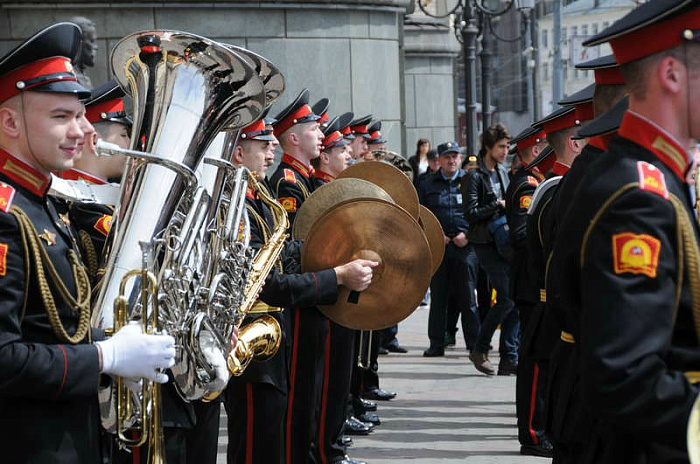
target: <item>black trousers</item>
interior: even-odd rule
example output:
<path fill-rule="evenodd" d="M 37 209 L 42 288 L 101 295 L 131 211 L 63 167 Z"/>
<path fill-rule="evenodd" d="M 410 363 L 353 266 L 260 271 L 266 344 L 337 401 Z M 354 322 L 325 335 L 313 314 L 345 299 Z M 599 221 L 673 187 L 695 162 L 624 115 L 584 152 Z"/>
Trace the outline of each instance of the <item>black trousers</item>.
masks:
<path fill-rule="evenodd" d="M 545 391 L 548 362 L 535 358 L 533 338 L 535 329 L 530 325 L 536 323 L 532 317 L 536 309 L 536 304 L 517 303 L 521 325 L 519 357 L 516 384 L 516 410 L 519 442 L 523 445 L 539 445 L 545 433 Z"/>
<path fill-rule="evenodd" d="M 452 242 L 446 246 L 443 261 L 431 280 L 431 300 L 428 327 L 428 333 L 431 348 L 438 349 L 444 349 L 447 324 L 448 303 L 452 294 L 454 303 L 461 315 L 462 327 L 467 347 L 473 346 L 479 329 L 479 319 L 473 298 L 470 294 L 474 287 L 470 282 L 470 269 L 471 261 L 476 262 L 476 256 L 470 244 L 463 248 L 456 247 Z"/>
<path fill-rule="evenodd" d="M 330 321 L 330 329 L 325 346 L 324 375 L 319 419 L 316 460 L 320 464 L 327 464 L 342 460 L 346 453 L 346 448 L 340 441 L 346 417 L 346 407 L 349 395 L 354 359 L 355 331 Z"/>
<path fill-rule="evenodd" d="M 286 464 L 307 464 L 310 459 L 317 434 L 318 417 L 320 409 L 324 367 L 324 350 L 329 328 L 329 320 L 316 308 L 293 309 L 290 315 L 291 323 L 290 384 L 287 407 L 285 449 Z"/>
<path fill-rule="evenodd" d="M 227 388 L 225 402 L 228 419 L 228 439 L 227 464 L 284 464 L 284 421 L 287 403 L 287 395 L 271 384 L 243 382 L 232 379 Z"/>

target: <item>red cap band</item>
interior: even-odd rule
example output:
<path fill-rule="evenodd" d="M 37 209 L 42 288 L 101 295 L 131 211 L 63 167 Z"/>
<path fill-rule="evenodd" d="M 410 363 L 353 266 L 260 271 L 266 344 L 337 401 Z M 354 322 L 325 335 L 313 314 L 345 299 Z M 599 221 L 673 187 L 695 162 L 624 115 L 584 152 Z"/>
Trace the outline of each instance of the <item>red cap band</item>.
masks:
<path fill-rule="evenodd" d="M 36 61 L 20 67 L 0 77 L 0 103 L 8 99 L 24 90 L 29 90 L 33 87 L 38 86 L 57 81 L 77 81 L 70 59 L 65 57 L 52 57 Z M 45 80 L 40 80 L 32 84 L 27 84 L 23 82 L 45 76 L 57 74 L 56 78 L 49 78 Z"/>
<path fill-rule="evenodd" d="M 340 131 L 336 131 L 324 138 L 322 145 L 323 145 L 323 149 L 330 148 L 337 142 L 341 140 L 342 140 L 343 136 Z"/>
<path fill-rule="evenodd" d="M 517 148 L 519 151 L 524 150 L 533 146 L 542 141 L 546 139 L 546 134 L 543 130 L 516 142 Z"/>
<path fill-rule="evenodd" d="M 557 118 L 543 123 L 542 128 L 548 135 L 555 132 L 573 127 L 579 124 L 579 120 L 577 116 L 577 111 L 573 110 Z"/>
<path fill-rule="evenodd" d="M 287 116 L 283 119 L 277 122 L 277 123 L 274 127 L 274 134 L 278 137 L 285 133 L 290 128 L 297 123 L 298 119 L 304 118 L 310 114 L 313 114 L 312 110 L 309 105 L 304 105 L 293 113 Z"/>
<path fill-rule="evenodd" d="M 593 101 L 586 102 L 576 105 L 576 109 L 574 113 L 577 120 L 577 124 L 579 124 L 583 121 L 591 120 L 595 118 L 593 107 Z"/>
<path fill-rule="evenodd" d="M 117 98 L 86 107 L 86 117 L 90 123 L 100 122 L 104 120 L 101 114 L 125 111 L 123 100 L 122 98 Z"/>
<path fill-rule="evenodd" d="M 343 128 L 339 131 L 344 135 L 349 135 L 353 132 L 352 131 L 350 126 L 347 126 Z"/>
<path fill-rule="evenodd" d="M 376 139 L 381 137 L 381 135 L 380 131 L 375 131 L 370 134 L 370 139 Z"/>
<path fill-rule="evenodd" d="M 263 119 L 260 119 L 249 125 L 244 128 L 241 132 L 241 137 L 243 138 L 247 138 L 243 135 L 248 134 L 254 132 L 265 131 L 266 127 Z"/>
<path fill-rule="evenodd" d="M 327 112 L 325 112 L 320 115 L 319 114 L 320 118 L 318 121 L 319 124 L 322 124 L 328 121 L 329 117 Z"/>
<path fill-rule="evenodd" d="M 700 28 L 700 10 L 696 7 L 685 13 L 629 33 L 609 41 L 618 64 L 622 65 L 663 50 L 669 49 L 686 42 L 684 35 L 684 30 Z"/>
<path fill-rule="evenodd" d="M 363 134 L 367 134 L 368 132 L 367 128 L 369 127 L 366 125 L 358 125 L 356 126 L 351 126 L 351 129 L 353 133 Z"/>
<path fill-rule="evenodd" d="M 624 85 L 625 82 L 619 67 L 615 66 L 610 68 L 598 69 L 594 70 L 595 83 L 599 85 Z"/>

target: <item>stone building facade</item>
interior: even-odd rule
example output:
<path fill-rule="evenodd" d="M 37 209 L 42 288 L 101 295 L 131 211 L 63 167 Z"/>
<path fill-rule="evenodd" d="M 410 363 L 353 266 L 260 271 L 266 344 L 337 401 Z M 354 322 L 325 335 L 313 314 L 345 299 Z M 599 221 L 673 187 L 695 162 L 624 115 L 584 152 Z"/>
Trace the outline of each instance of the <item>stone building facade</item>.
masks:
<path fill-rule="evenodd" d="M 383 121 L 382 131 L 391 150 L 406 154 L 406 147 L 415 146 L 414 137 L 425 135 L 442 139 L 454 139 L 454 95 L 452 81 L 452 55 L 444 53 L 440 34 L 422 35 L 404 31 L 404 19 L 412 7 L 412 0 L 369 0 L 255 1 L 229 0 L 225 2 L 211 1 L 128 2 L 95 0 L 83 3 L 63 0 L 44 1 L 24 0 L 20 2 L 0 4 L 0 54 L 4 54 L 44 25 L 76 16 L 86 16 L 97 24 L 99 50 L 96 65 L 87 72 L 95 86 L 110 78 L 109 52 L 121 38 L 133 32 L 155 29 L 177 29 L 247 48 L 266 57 L 278 66 L 285 76 L 287 89 L 272 109 L 273 114 L 287 104 L 304 88 L 309 88 L 312 103 L 323 97 L 329 97 L 331 116 L 352 110 L 358 116 L 370 113 Z M 416 85 L 432 87 L 412 98 Z M 428 46 L 432 40 L 438 45 Z"/>

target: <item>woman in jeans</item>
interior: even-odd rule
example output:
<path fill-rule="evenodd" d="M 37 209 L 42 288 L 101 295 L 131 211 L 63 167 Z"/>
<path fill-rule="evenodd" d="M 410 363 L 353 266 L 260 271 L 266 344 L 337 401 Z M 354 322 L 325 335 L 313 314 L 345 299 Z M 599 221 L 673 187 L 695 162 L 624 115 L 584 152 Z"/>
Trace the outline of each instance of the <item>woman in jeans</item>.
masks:
<path fill-rule="evenodd" d="M 495 371 L 488 358 L 490 342 L 497 327 L 501 323 L 500 355 L 501 353 L 498 375 L 512 375 L 516 374 L 517 360 L 519 322 L 511 294 L 509 265 L 507 259 L 507 250 L 494 238 L 505 231 L 505 193 L 508 186 L 509 178 L 503 163 L 508 152 L 509 135 L 506 128 L 499 123 L 488 128 L 482 136 L 482 148 L 478 168 L 470 170 L 462 184 L 463 206 L 470 227 L 467 235 L 470 243 L 474 246 L 480 265 L 487 275 L 492 286 L 497 291 L 497 302 L 488 312 L 481 325 L 474 349 L 470 353 L 470 359 L 478 370 L 488 375 L 494 375 Z"/>

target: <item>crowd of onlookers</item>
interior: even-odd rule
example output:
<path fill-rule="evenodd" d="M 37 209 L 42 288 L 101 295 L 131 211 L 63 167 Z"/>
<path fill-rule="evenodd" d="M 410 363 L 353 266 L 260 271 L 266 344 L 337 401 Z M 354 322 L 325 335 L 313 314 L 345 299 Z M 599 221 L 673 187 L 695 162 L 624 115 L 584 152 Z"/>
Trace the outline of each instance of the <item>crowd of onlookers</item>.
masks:
<path fill-rule="evenodd" d="M 442 225 L 446 249 L 443 261 L 433 277 L 430 288 L 430 311 L 428 329 L 430 345 L 424 352 L 425 357 L 442 356 L 447 346 L 455 345 L 458 321 L 460 320 L 466 346 L 476 369 L 488 375 L 515 375 L 518 359 L 519 320 L 511 294 L 508 237 L 508 229 L 505 212 L 505 199 L 511 173 L 506 167 L 509 148 L 510 135 L 504 125 L 498 124 L 487 129 L 481 136 L 481 148 L 478 155 L 465 156 L 457 142 L 446 142 L 433 148 L 429 140 L 421 139 L 417 142 L 416 153 L 408 159 L 414 173 L 414 181 L 421 203 L 433 212 Z M 495 330 L 501 325 L 500 361 L 497 371 L 489 359 L 490 343 Z"/>

